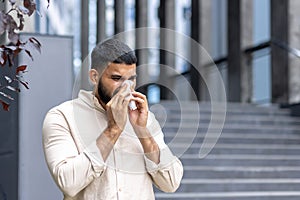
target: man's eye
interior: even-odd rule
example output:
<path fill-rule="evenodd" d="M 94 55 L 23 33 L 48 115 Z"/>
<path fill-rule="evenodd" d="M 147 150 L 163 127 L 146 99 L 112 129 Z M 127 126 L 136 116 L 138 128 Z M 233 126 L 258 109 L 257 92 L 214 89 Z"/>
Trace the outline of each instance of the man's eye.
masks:
<path fill-rule="evenodd" d="M 120 77 L 112 77 L 113 80 L 118 81 L 122 78 Z"/>

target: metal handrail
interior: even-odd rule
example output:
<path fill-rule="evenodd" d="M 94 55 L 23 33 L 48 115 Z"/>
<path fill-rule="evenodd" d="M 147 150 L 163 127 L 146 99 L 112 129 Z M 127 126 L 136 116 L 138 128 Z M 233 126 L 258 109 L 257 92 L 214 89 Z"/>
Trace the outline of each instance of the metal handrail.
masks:
<path fill-rule="evenodd" d="M 261 43 L 257 45 L 248 47 L 243 50 L 243 53 L 247 54 L 251 54 L 255 52 L 263 50 L 271 47 L 272 44 L 282 49 L 287 51 L 287 52 L 292 54 L 297 57 L 300 58 L 300 50 L 295 48 L 291 47 L 285 43 L 274 39 L 267 41 Z M 227 56 L 223 56 L 216 59 L 215 59 L 211 62 L 207 63 L 202 66 L 207 67 L 214 65 L 219 65 L 222 63 L 227 62 L 228 58 Z M 190 69 L 179 74 L 174 75 L 173 78 L 175 78 L 179 76 L 184 76 L 189 75 L 190 71 Z"/>
<path fill-rule="evenodd" d="M 300 50 L 295 48 L 291 47 L 287 44 L 278 40 L 273 39 L 272 38 L 271 43 L 283 49 L 297 57 L 300 58 Z"/>
<path fill-rule="evenodd" d="M 263 42 L 257 45 L 248 47 L 243 50 L 243 53 L 247 54 L 251 54 L 258 51 L 271 47 L 272 44 L 282 49 L 287 51 L 287 52 L 292 54 L 297 57 L 300 58 L 300 50 L 296 48 L 291 47 L 287 44 L 278 40 L 274 39 L 271 39 L 273 40 Z M 229 59 L 228 58 L 227 56 L 224 56 L 217 59 L 216 59 L 212 62 L 206 64 L 203 66 L 210 66 L 214 64 L 217 65 L 221 63 L 225 62 Z"/>
<path fill-rule="evenodd" d="M 257 51 L 259 51 L 270 47 L 271 45 L 271 41 L 266 41 L 254 46 L 248 47 L 243 50 L 243 53 L 247 54 L 251 54 Z M 228 58 L 227 56 L 222 56 L 224 57 L 221 57 L 212 61 L 212 62 L 205 64 L 204 67 L 207 67 L 213 65 L 218 65 L 224 62 L 227 62 Z"/>

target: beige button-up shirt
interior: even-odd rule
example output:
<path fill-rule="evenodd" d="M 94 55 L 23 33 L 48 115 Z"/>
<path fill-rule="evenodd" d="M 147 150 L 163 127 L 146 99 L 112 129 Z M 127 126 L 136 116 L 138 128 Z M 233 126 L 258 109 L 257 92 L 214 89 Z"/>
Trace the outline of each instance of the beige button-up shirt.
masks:
<path fill-rule="evenodd" d="M 178 158 L 173 155 L 163 140 L 163 134 L 159 125 L 153 114 L 149 112 L 147 127 L 160 148 L 160 162 L 158 165 L 151 161 L 144 155 L 142 146 L 139 141 L 134 132 L 129 121 L 127 122 L 126 126 L 105 162 L 104 161 L 96 145 L 96 139 L 103 131 L 107 125 L 107 120 L 105 111 L 91 92 L 81 90 L 77 99 L 69 101 L 51 109 L 46 115 L 43 126 L 43 144 L 46 161 L 52 176 L 64 195 L 64 200 L 111 200 L 115 199 L 122 200 L 151 200 L 155 199 L 152 184 L 156 185 L 159 189 L 165 192 L 174 192 L 179 186 L 183 173 L 183 168 L 181 163 Z"/>

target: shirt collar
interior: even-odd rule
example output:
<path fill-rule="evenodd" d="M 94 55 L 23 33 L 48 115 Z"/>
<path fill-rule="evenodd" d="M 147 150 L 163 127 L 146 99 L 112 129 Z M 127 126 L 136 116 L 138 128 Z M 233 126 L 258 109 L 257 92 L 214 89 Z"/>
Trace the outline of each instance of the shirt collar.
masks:
<path fill-rule="evenodd" d="M 97 98 L 95 96 L 92 91 L 80 90 L 78 97 L 80 99 L 90 106 L 91 107 L 103 113 L 106 113 L 105 109 L 102 106 L 99 102 Z"/>

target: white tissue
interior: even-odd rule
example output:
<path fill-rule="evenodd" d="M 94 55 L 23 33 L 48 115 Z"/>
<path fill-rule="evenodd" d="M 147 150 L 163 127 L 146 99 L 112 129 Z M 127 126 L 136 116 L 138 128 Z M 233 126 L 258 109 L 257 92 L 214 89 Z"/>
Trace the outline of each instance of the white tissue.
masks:
<path fill-rule="evenodd" d="M 130 90 L 131 86 L 135 83 L 134 82 L 129 80 L 125 80 L 122 84 L 122 85 L 126 84 L 127 86 L 128 93 L 129 91 L 132 98 L 131 90 L 131 88 Z M 130 101 L 128 106 L 130 106 L 128 107 L 132 110 L 136 110 L 137 109 L 136 102 L 134 101 Z"/>

